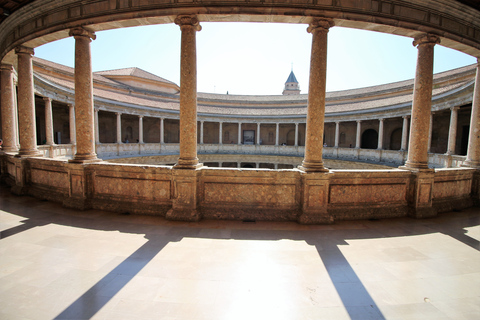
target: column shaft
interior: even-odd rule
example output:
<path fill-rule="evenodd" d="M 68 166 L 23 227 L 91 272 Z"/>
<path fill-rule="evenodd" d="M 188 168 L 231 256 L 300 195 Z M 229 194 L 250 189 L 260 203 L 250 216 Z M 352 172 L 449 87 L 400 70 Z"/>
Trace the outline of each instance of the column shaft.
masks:
<path fill-rule="evenodd" d="M 98 144 L 100 143 L 99 134 L 99 123 L 98 114 L 99 110 L 98 109 L 94 109 L 94 114 L 95 132 L 95 140 L 96 144 Z"/>
<path fill-rule="evenodd" d="M 200 144 L 204 144 L 204 121 L 200 121 Z"/>
<path fill-rule="evenodd" d="M 164 142 L 164 118 L 160 118 L 160 143 L 163 144 Z"/>
<path fill-rule="evenodd" d="M 12 152 L 17 151 L 16 134 L 16 123 L 15 92 L 13 80 L 13 66 L 6 64 L 0 64 L 0 81 L 1 85 L 0 92 L 1 113 L 2 125 L 2 136 L 3 142 L 2 151 L 7 152 Z"/>
<path fill-rule="evenodd" d="M 139 143 L 144 143 L 143 130 L 143 116 L 139 116 Z"/>
<path fill-rule="evenodd" d="M 357 122 L 356 139 L 356 144 L 355 148 L 358 149 L 361 147 L 361 120 L 358 120 Z"/>
<path fill-rule="evenodd" d="M 18 104 L 19 124 L 20 148 L 18 156 L 41 156 L 41 152 L 37 149 L 36 136 L 35 110 L 34 87 L 33 77 L 32 56 L 34 53 L 33 49 L 25 47 L 17 47 L 15 51 L 18 58 Z"/>
<path fill-rule="evenodd" d="M 408 131 L 408 116 L 403 116 L 403 123 L 402 132 L 401 149 L 402 151 L 406 151 L 407 149 Z"/>
<path fill-rule="evenodd" d="M 121 133 L 121 113 L 116 113 L 116 143 L 120 143 L 122 142 Z"/>
<path fill-rule="evenodd" d="M 477 65 L 476 78 L 472 106 L 469 137 L 467 153 L 465 165 L 476 168 L 480 168 L 480 57 L 477 61 Z"/>
<path fill-rule="evenodd" d="M 72 161 L 81 163 L 93 161 L 99 161 L 95 152 L 94 115 L 93 84 L 91 53 L 90 42 L 97 37 L 94 33 L 79 27 L 70 30 L 70 36 L 73 36 L 75 40 L 75 127 L 77 135 L 79 139 L 76 143 L 76 153 Z"/>
<path fill-rule="evenodd" d="M 242 124 L 240 121 L 238 124 L 238 144 L 241 144 L 242 140 L 241 139 L 241 130 Z"/>
<path fill-rule="evenodd" d="M 295 123 L 295 139 L 294 146 L 298 146 L 298 132 L 299 134 L 298 129 L 299 123 Z"/>
<path fill-rule="evenodd" d="M 335 128 L 335 148 L 338 148 L 339 146 L 339 122 L 337 122 L 339 121 L 335 122 L 336 127 Z"/>
<path fill-rule="evenodd" d="M 383 149 L 384 131 L 384 119 L 379 119 L 379 129 L 378 144 L 377 148 L 378 150 L 382 150 Z"/>
<path fill-rule="evenodd" d="M 261 124 L 259 123 L 257 123 L 257 145 L 260 145 L 260 132 Z"/>
<path fill-rule="evenodd" d="M 450 108 L 451 112 L 448 141 L 447 155 L 451 155 L 455 154 L 455 147 L 456 141 L 457 129 L 458 111 L 459 107 L 454 107 Z"/>
<path fill-rule="evenodd" d="M 426 34 L 414 40 L 413 45 L 418 47 L 418 51 L 412 108 L 412 113 L 410 129 L 410 134 L 408 158 L 405 164 L 405 168 L 412 170 L 428 170 L 428 137 L 430 120 L 431 106 L 433 74 L 434 45 L 440 41 L 438 37 L 430 34 Z"/>
<path fill-rule="evenodd" d="M 52 99 L 47 97 L 44 97 L 45 105 L 45 114 L 46 134 L 46 144 L 49 145 L 54 145 L 53 124 L 52 103 Z"/>
<path fill-rule="evenodd" d="M 197 17 L 189 16 L 179 16 L 175 19 L 175 23 L 180 26 L 181 32 L 181 50 L 180 83 L 181 87 L 180 94 L 180 156 L 176 166 L 180 168 L 194 169 L 198 166 L 197 149 L 197 77 L 196 36 L 196 32 L 201 30 Z"/>
<path fill-rule="evenodd" d="M 219 125 L 219 144 L 223 144 L 223 122 L 220 122 Z"/>
<path fill-rule="evenodd" d="M 70 140 L 70 144 L 75 145 L 76 143 L 76 139 L 75 120 L 75 108 L 73 105 L 69 105 L 69 128 Z"/>
<path fill-rule="evenodd" d="M 275 142 L 276 140 L 275 145 L 278 146 L 279 144 L 279 123 L 276 123 L 276 138 Z"/>
<path fill-rule="evenodd" d="M 434 112 L 430 113 L 430 126 L 428 140 L 428 152 L 431 152 L 432 135 L 433 133 L 433 118 Z"/>
<path fill-rule="evenodd" d="M 321 19 L 312 21 L 307 31 L 312 33 L 312 44 L 310 68 L 310 74 L 307 113 L 305 156 L 301 167 L 306 171 L 313 172 L 329 171 L 324 167 L 322 158 L 325 110 L 326 76 L 327 66 L 327 36 L 329 28 L 334 25 L 333 20 Z"/>

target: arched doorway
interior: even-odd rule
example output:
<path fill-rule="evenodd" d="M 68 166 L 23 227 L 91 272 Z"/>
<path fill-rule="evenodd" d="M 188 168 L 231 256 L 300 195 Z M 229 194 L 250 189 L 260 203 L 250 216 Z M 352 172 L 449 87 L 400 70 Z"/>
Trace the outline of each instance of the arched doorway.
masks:
<path fill-rule="evenodd" d="M 363 132 L 361 140 L 361 148 L 366 149 L 377 149 L 378 145 L 378 133 L 376 130 L 372 129 L 368 129 Z"/>
<path fill-rule="evenodd" d="M 400 150 L 401 148 L 402 132 L 402 128 L 396 128 L 392 133 L 390 139 L 390 150 Z"/>

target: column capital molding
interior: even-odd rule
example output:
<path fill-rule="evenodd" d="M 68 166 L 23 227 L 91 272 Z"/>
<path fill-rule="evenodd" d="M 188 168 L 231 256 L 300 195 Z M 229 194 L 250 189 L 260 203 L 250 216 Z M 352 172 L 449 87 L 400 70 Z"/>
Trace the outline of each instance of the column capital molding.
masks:
<path fill-rule="evenodd" d="M 323 18 L 316 18 L 311 21 L 307 29 L 308 34 L 309 33 L 313 33 L 313 31 L 319 31 L 328 32 L 329 29 L 335 25 L 334 21 L 333 19 Z"/>
<path fill-rule="evenodd" d="M 460 108 L 460 106 L 453 106 L 455 107 L 450 107 L 450 110 L 453 111 L 458 111 Z"/>
<path fill-rule="evenodd" d="M 14 68 L 13 65 L 9 64 L 7 64 L 1 63 L 0 66 L 0 70 L 3 71 L 13 72 Z"/>
<path fill-rule="evenodd" d="M 138 118 L 142 118 L 143 120 L 144 116 L 145 115 L 138 115 Z"/>
<path fill-rule="evenodd" d="M 196 15 L 179 15 L 175 18 L 174 23 L 180 26 L 181 28 L 185 26 L 189 26 L 193 27 L 195 31 L 201 31 L 202 27 L 200 26 L 199 21 Z"/>
<path fill-rule="evenodd" d="M 425 44 L 433 45 L 441 43 L 440 42 L 440 37 L 436 35 L 430 33 L 426 33 L 419 36 L 415 37 L 413 42 L 412 43 L 414 47 L 416 47 Z"/>
<path fill-rule="evenodd" d="M 67 106 L 70 108 L 74 108 L 75 107 L 73 103 L 67 103 Z"/>
<path fill-rule="evenodd" d="M 34 55 L 34 50 L 35 49 L 24 46 L 19 46 L 15 48 L 15 53 L 18 54 L 25 54 Z"/>
<path fill-rule="evenodd" d="M 50 97 L 43 97 L 43 100 L 46 101 L 51 101 L 54 100 Z"/>
<path fill-rule="evenodd" d="M 406 115 L 401 117 L 404 119 L 406 119 L 410 118 L 410 115 Z M 433 113 L 432 112 L 432 114 L 433 114 Z"/>
<path fill-rule="evenodd" d="M 361 123 L 363 120 L 356 120 L 357 123 Z"/>
<path fill-rule="evenodd" d="M 69 36 L 77 37 L 80 36 L 86 37 L 90 39 L 90 40 L 94 40 L 96 39 L 96 35 L 95 32 L 89 30 L 83 27 L 76 27 L 69 30 Z"/>
<path fill-rule="evenodd" d="M 379 118 L 379 122 L 384 122 L 385 120 L 385 118 Z"/>
<path fill-rule="evenodd" d="M 117 116 L 121 116 L 123 114 L 119 112 L 115 112 L 115 113 Z"/>

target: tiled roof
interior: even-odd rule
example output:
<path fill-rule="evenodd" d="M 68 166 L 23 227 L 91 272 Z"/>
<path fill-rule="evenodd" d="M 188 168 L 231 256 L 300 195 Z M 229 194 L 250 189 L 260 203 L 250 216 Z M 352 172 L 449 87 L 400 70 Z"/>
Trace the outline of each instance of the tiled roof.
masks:
<path fill-rule="evenodd" d="M 161 82 L 168 83 L 176 85 L 176 84 L 168 80 L 158 76 L 136 67 L 129 67 L 131 68 L 127 68 L 111 70 L 96 72 L 93 74 L 101 75 L 108 78 L 110 76 L 114 77 L 117 76 L 130 76 Z"/>

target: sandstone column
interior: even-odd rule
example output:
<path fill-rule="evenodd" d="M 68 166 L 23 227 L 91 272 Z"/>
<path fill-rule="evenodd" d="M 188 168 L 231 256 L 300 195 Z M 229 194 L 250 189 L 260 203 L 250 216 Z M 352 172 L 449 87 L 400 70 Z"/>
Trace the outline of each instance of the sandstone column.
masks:
<path fill-rule="evenodd" d="M 34 88 L 33 76 L 32 57 L 35 50 L 21 46 L 15 49 L 18 59 L 18 101 L 19 127 L 20 149 L 17 156 L 21 157 L 36 156 L 40 156 L 43 154 L 37 149 L 36 136 L 35 109 Z"/>
<path fill-rule="evenodd" d="M 204 144 L 204 139 L 203 135 L 204 129 L 204 121 L 200 121 L 200 144 Z"/>
<path fill-rule="evenodd" d="M 259 123 L 257 123 L 257 145 L 260 145 L 260 130 L 261 124 Z"/>
<path fill-rule="evenodd" d="M 48 97 L 44 97 L 45 105 L 45 114 L 46 134 L 46 144 L 49 145 L 54 145 L 53 126 L 52 104 L 52 99 Z"/>
<path fill-rule="evenodd" d="M 477 60 L 477 65 L 476 78 L 472 106 L 470 125 L 469 139 L 466 160 L 464 165 L 467 166 L 480 169 L 480 57 Z"/>
<path fill-rule="evenodd" d="M 143 143 L 144 142 L 143 139 L 144 141 L 143 134 L 143 116 L 139 116 L 139 143 Z"/>
<path fill-rule="evenodd" d="M 79 27 L 71 29 L 69 34 L 74 37 L 75 41 L 75 126 L 77 134 L 79 138 L 76 144 L 76 153 L 71 162 L 84 163 L 84 162 L 99 161 L 95 152 L 94 117 L 93 84 L 90 43 L 96 37 L 94 33 L 84 28 Z"/>
<path fill-rule="evenodd" d="M 220 145 L 223 144 L 223 122 L 219 122 L 219 143 Z"/>
<path fill-rule="evenodd" d="M 410 129 L 410 137 L 408 149 L 408 158 L 405 164 L 404 168 L 416 171 L 421 170 L 428 170 L 428 140 L 432 93 L 433 71 L 434 45 L 440 42 L 439 37 L 431 34 L 425 34 L 413 40 L 413 45 L 418 47 L 417 63 L 412 106 L 412 115 Z"/>
<path fill-rule="evenodd" d="M 241 144 L 241 130 L 242 124 L 240 121 L 238 124 L 238 144 Z"/>
<path fill-rule="evenodd" d="M 278 146 L 279 144 L 279 123 L 276 123 L 276 138 L 275 142 L 276 140 L 275 145 Z"/>
<path fill-rule="evenodd" d="M 160 143 L 163 144 L 164 144 L 164 118 L 160 118 Z"/>
<path fill-rule="evenodd" d="M 295 141 L 294 146 L 298 146 L 298 133 L 299 133 L 298 131 L 299 123 L 295 123 Z"/>
<path fill-rule="evenodd" d="M 327 19 L 315 19 L 310 24 L 307 31 L 312 33 L 312 43 L 310 69 L 310 73 L 307 114 L 305 150 L 305 157 L 302 164 L 303 171 L 311 172 L 318 172 L 329 171 L 324 166 L 322 158 L 325 110 L 326 76 L 327 66 L 327 36 L 329 28 L 334 25 L 333 20 Z"/>
<path fill-rule="evenodd" d="M 70 104 L 69 107 L 69 126 L 70 140 L 70 144 L 75 145 L 76 143 L 76 138 L 75 119 L 75 109 L 74 105 Z"/>
<path fill-rule="evenodd" d="M 116 143 L 122 143 L 121 130 L 121 113 L 115 113 L 116 115 Z"/>
<path fill-rule="evenodd" d="M 455 154 L 455 149 L 457 130 L 457 125 L 458 113 L 459 107 L 450 107 L 451 113 L 448 140 L 448 145 L 446 155 L 451 155 Z"/>
<path fill-rule="evenodd" d="M 98 114 L 99 110 L 95 108 L 94 110 L 94 114 L 95 132 L 95 143 L 98 144 L 100 143 L 99 134 L 99 123 Z"/>
<path fill-rule="evenodd" d="M 380 150 L 384 149 L 383 148 L 384 132 L 384 119 L 382 118 L 380 119 L 379 120 L 379 127 L 378 144 L 377 149 Z"/>
<path fill-rule="evenodd" d="M 428 139 L 428 152 L 431 152 L 431 146 L 433 130 L 433 118 L 434 114 L 433 111 L 430 115 L 430 127 Z"/>
<path fill-rule="evenodd" d="M 361 120 L 357 120 L 356 122 L 357 122 L 356 141 L 356 147 L 354 148 L 359 149 L 361 146 Z"/>
<path fill-rule="evenodd" d="M 339 124 L 340 122 L 336 121 L 338 122 L 335 122 L 336 126 L 335 129 L 335 143 L 334 147 L 337 148 L 338 148 L 339 144 Z"/>
<path fill-rule="evenodd" d="M 402 117 L 403 119 L 402 136 L 401 145 L 401 149 L 402 151 L 406 151 L 407 149 L 408 129 L 408 116 L 404 116 Z"/>
<path fill-rule="evenodd" d="M 2 129 L 2 136 L 3 142 L 2 151 L 7 152 L 12 152 L 17 151 L 16 136 L 16 126 L 15 93 L 13 81 L 13 66 L 6 64 L 0 64 L 0 81 L 1 85 L 0 94 Z"/>
<path fill-rule="evenodd" d="M 197 17 L 185 15 L 179 16 L 175 19 L 175 23 L 180 26 L 181 32 L 181 48 L 180 93 L 180 154 L 178 162 L 176 166 L 179 168 L 194 169 L 198 167 L 197 149 L 197 81 L 196 32 L 201 30 Z"/>

